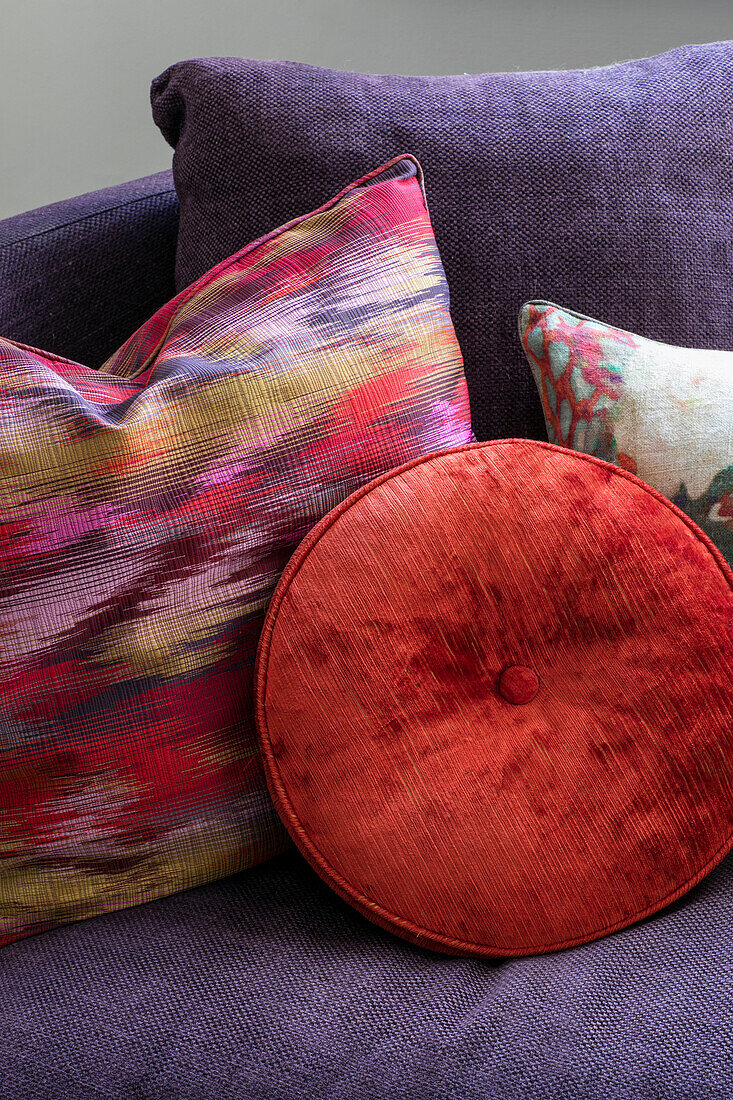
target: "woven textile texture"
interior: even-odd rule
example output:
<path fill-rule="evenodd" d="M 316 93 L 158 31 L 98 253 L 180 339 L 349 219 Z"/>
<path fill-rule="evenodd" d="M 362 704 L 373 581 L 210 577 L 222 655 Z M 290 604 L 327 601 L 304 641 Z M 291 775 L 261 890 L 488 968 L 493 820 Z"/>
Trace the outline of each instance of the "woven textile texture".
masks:
<path fill-rule="evenodd" d="M 175 295 L 174 268 L 178 221 L 178 203 L 170 170 L 19 214 L 0 222 L 0 335 L 41 348 L 53 348 L 54 353 L 96 368 L 156 310 Z"/>
<path fill-rule="evenodd" d="M 459 349 L 450 320 L 447 289 L 425 204 L 420 168 L 412 158 L 401 158 L 357 181 L 324 207 L 232 256 L 160 310 L 97 371 L 8 340 L 0 340 L 1 475 L 3 580 L 0 586 L 0 755 L 0 942 L 211 880 L 261 861 L 281 849 L 287 839 L 267 795 L 255 738 L 251 695 L 254 657 L 264 609 L 287 558 L 314 523 L 359 486 L 406 460 L 470 439 L 468 402 Z"/>
<path fill-rule="evenodd" d="M 668 497 L 704 530 L 732 565 L 733 563 L 733 352 L 683 348 L 652 341 L 544 301 L 524 304 L 519 316 L 519 334 L 540 394 L 550 440 L 617 464 L 633 472 Z"/>
<path fill-rule="evenodd" d="M 733 858 L 729 857 L 680 902 L 641 924 L 590 944 L 560 953 L 503 962 L 441 957 L 407 944 L 363 919 L 328 889 L 296 855 L 288 854 L 241 875 L 173 897 L 62 928 L 6 947 L 0 954 L 0 1094 L 14 1100 L 386 1100 L 729 1100 L 733 1093 Z"/>
<path fill-rule="evenodd" d="M 611 464 L 546 443 L 522 440 L 480 443 L 423 457 L 366 485 L 323 518 L 292 556 L 271 601 L 261 637 L 256 678 L 256 714 L 268 785 L 282 819 L 302 853 L 337 892 L 378 924 L 418 944 L 449 953 L 503 956 L 558 950 L 623 928 L 676 899 L 713 868 L 733 845 L 733 572 L 700 529 L 655 490 Z M 503 672 L 518 668 L 534 674 L 538 689 L 525 698 L 505 695 Z"/>
<path fill-rule="evenodd" d="M 655 339 L 698 346 L 733 347 L 733 311 L 720 306 L 733 296 L 731 140 L 733 135 L 733 42 L 682 47 L 656 57 L 590 70 L 424 77 L 375 75 L 330 71 L 298 63 L 227 58 L 192 59 L 173 65 L 152 82 L 153 117 L 175 150 L 172 168 L 182 208 L 176 273 L 179 289 L 248 240 L 275 227 L 296 211 L 305 213 L 375 163 L 408 149 L 422 162 L 428 183 L 431 215 L 451 291 L 452 314 L 464 357 L 476 437 L 545 437 L 541 408 L 516 339 L 516 313 L 529 298 L 549 298 Z"/>

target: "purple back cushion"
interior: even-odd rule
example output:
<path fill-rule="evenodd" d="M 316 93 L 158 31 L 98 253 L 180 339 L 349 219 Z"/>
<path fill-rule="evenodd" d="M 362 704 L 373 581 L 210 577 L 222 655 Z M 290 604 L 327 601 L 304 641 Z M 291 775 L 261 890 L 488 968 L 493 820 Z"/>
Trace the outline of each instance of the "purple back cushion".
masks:
<path fill-rule="evenodd" d="M 174 64 L 152 83 L 153 118 L 175 150 L 173 168 L 181 209 L 176 275 L 179 290 L 250 240 L 315 207 L 374 164 L 407 151 L 423 164 L 430 213 L 451 292 L 451 311 L 464 356 L 474 429 L 479 439 L 513 436 L 546 438 L 541 406 L 516 333 L 517 310 L 530 298 L 549 299 L 622 328 L 677 345 L 733 348 L 733 310 L 721 307 L 733 293 L 733 180 L 730 172 L 733 143 L 733 42 L 680 48 L 653 58 L 589 70 L 428 77 L 368 75 L 326 70 L 299 63 L 223 58 L 195 59 Z"/>

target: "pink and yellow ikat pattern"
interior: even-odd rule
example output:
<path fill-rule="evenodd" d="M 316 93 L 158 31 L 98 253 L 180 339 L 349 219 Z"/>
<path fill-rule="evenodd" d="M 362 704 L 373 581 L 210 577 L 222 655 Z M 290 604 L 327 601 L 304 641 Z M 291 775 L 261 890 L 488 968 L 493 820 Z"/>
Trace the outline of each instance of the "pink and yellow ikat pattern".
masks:
<path fill-rule="evenodd" d="M 371 173 L 310 215 L 298 218 L 215 267 L 156 313 L 97 371 L 10 341 L 0 339 L 0 545 L 0 943 L 210 881 L 268 859 L 289 843 L 267 793 L 255 737 L 252 696 L 253 665 L 263 615 L 285 563 L 313 525 L 362 484 L 410 459 L 472 440 L 461 356 L 450 318 L 447 286 L 426 208 L 420 167 L 406 155 Z"/>

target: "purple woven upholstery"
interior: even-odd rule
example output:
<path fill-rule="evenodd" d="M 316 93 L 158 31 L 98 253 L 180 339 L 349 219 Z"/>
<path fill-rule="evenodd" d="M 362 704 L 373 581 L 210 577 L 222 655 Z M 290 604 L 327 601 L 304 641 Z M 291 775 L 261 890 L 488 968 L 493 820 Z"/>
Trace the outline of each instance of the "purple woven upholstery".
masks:
<path fill-rule="evenodd" d="M 178 221 L 178 204 L 170 170 L 36 209 L 0 222 L 0 334 L 92 366 L 98 366 L 144 321 L 175 294 L 173 273 Z"/>
<path fill-rule="evenodd" d="M 27 1100 L 514 1100 L 726 1100 L 733 1096 L 733 856 L 676 905 L 640 925 L 578 949 L 500 964 L 432 955 L 389 936 L 351 911 L 291 854 L 230 880 L 23 940 L 0 950 L 0 1097 Z M 646 117 L 633 97 L 616 105 L 630 126 L 645 123 L 648 148 L 634 154 L 650 172 L 649 226 L 677 227 L 691 248 L 686 259 L 670 236 L 668 273 L 646 256 L 641 226 L 618 228 L 627 253 L 614 246 L 614 222 L 604 220 L 605 192 L 588 192 L 591 166 L 579 156 L 562 166 L 571 140 L 556 129 L 559 153 L 538 174 L 549 217 L 536 222 L 540 201 L 521 222 L 519 206 L 488 230 L 490 240 L 515 238 L 521 246 L 488 275 L 473 262 L 471 275 L 490 280 L 494 302 L 509 275 L 522 290 L 519 301 L 541 293 L 659 338 L 732 347 L 729 148 L 731 110 L 729 45 L 672 54 L 669 89 L 682 116 L 695 114 L 697 128 L 681 132 L 674 156 L 660 141 L 672 122 Z M 177 205 L 166 173 L 14 218 L 0 225 L 0 332 L 97 364 L 172 294 Z M 503 351 L 507 360 L 488 371 L 474 358 L 484 432 L 499 435 L 540 424 L 541 408 L 527 405 L 533 385 L 512 326 L 477 297 L 474 313 L 463 313 L 464 331 Z M 316 204 L 288 202 L 286 188 L 269 192 L 272 163 L 260 148 L 249 161 L 261 197 L 251 219 L 266 229 Z M 497 175 L 486 179 L 500 215 L 507 194 L 512 148 L 533 149 L 529 115 L 513 146 L 505 135 Z M 351 137 L 335 169 L 344 183 L 380 158 L 376 143 L 359 155 Z M 581 77 L 545 73 L 548 94 L 592 107 Z M 584 252 L 577 205 L 605 226 L 595 254 Z M 572 298 L 552 274 L 552 256 L 572 257 L 578 281 Z M 714 189 L 690 172 L 699 157 L 719 166 Z M 599 272 L 620 294 L 606 309 L 593 304 L 610 291 L 594 285 Z M 706 90 L 691 103 L 685 75 L 699 74 Z M 380 147 L 407 146 L 398 123 Z M 653 72 L 632 70 L 658 92 L 662 85 Z M 637 165 L 630 158 L 622 178 L 631 187 Z M 334 189 L 318 178 L 310 185 L 327 197 Z M 559 188 L 572 186 L 572 203 L 554 193 Z M 462 256 L 445 255 L 455 272 Z M 616 274 L 599 265 L 613 256 Z M 610 163 L 618 150 L 601 144 Z M 275 145 L 270 121 L 261 131 Z"/>
<path fill-rule="evenodd" d="M 678 905 L 640 925 L 578 949 L 498 964 L 435 956 L 388 935 L 349 910 L 296 856 L 288 856 L 214 885 L 53 931 L 6 947 L 0 953 L 0 1095 L 15 1100 L 82 1100 L 86 1098 L 157 1100 L 728 1100 L 733 1094 L 733 972 L 733 861 L 730 857 Z"/>
<path fill-rule="evenodd" d="M 182 286 L 253 238 L 314 207 L 352 179 L 394 155 L 410 151 L 422 162 L 432 220 L 451 292 L 451 309 L 464 356 L 475 430 L 479 439 L 507 436 L 546 438 L 539 400 L 516 335 L 516 316 L 523 301 L 542 297 L 640 334 L 679 345 L 733 348 L 733 312 L 726 306 L 733 292 L 731 140 L 733 133 L 733 42 L 680 48 L 650 59 L 586 71 L 518 73 L 439 77 L 379 76 L 329 71 L 297 63 L 218 58 L 182 61 L 152 82 L 153 115 L 168 141 L 175 146 L 174 173 L 182 208 L 176 280 Z"/>

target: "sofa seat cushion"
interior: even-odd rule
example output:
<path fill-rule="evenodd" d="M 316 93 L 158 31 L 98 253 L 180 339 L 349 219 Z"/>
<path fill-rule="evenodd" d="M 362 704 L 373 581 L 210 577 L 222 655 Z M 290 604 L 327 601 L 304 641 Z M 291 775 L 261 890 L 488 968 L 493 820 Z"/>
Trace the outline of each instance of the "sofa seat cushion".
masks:
<path fill-rule="evenodd" d="M 0 951 L 0 1095 L 19 1100 L 235 1100 L 641 1100 L 701 1097 L 726 1100 L 733 1094 L 733 1067 L 729 1038 L 733 1031 L 733 857 L 727 857 L 703 883 L 663 913 L 611 937 L 559 953 L 497 963 L 438 956 L 405 943 L 368 922 L 328 890 L 297 854 L 287 854 L 252 871 L 133 909 L 115 912 L 19 941 Z"/>

